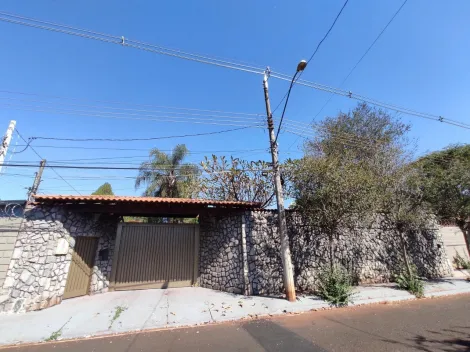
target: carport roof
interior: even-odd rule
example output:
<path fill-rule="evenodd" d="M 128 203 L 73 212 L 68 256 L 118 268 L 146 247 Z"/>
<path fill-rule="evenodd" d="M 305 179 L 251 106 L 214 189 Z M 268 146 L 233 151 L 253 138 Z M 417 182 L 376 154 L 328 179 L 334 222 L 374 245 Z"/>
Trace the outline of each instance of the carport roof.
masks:
<path fill-rule="evenodd" d="M 174 198 L 146 197 L 124 196 L 92 195 L 81 196 L 69 195 L 34 195 L 35 204 L 67 205 L 78 210 L 87 211 L 108 213 L 127 214 L 131 214 L 164 215 L 196 215 L 203 211 L 219 209 L 234 210 L 253 209 L 257 209 L 261 207 L 261 203 L 254 202 L 232 201 L 226 201 L 202 199 Z"/>

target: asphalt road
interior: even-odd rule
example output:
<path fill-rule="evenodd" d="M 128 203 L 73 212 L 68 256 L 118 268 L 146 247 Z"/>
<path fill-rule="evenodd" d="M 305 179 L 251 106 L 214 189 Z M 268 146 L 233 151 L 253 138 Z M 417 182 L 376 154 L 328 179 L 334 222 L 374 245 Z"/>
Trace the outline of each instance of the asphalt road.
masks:
<path fill-rule="evenodd" d="M 79 352 L 87 351 L 120 352 L 155 351 L 285 351 L 292 352 L 313 351 L 317 352 L 330 351 L 448 351 L 470 351 L 470 295 L 420 300 L 402 303 L 339 309 L 278 317 L 268 319 L 243 321 L 216 325 L 209 325 L 190 328 L 157 331 L 67 342 L 47 343 L 29 346 L 0 349 L 2 351 L 32 352 L 55 351 Z"/>

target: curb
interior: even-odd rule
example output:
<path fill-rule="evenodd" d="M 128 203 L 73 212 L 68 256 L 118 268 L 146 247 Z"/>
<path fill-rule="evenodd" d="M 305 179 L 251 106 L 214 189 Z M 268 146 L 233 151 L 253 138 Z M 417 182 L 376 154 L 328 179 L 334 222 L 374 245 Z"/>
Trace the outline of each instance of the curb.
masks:
<path fill-rule="evenodd" d="M 446 296 L 457 295 L 459 294 L 470 293 L 470 288 L 464 288 L 462 289 L 451 290 L 439 291 L 435 292 L 425 293 L 424 297 L 427 298 L 439 297 Z"/>

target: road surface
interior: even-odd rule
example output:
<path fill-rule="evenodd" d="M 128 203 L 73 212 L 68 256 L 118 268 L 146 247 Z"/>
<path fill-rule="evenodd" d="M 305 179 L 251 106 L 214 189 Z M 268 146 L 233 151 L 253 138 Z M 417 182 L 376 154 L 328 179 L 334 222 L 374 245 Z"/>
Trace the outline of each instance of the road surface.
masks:
<path fill-rule="evenodd" d="M 179 329 L 157 331 L 67 342 L 60 342 L 2 349 L 0 351 L 31 352 L 61 351 L 74 352 L 94 351 L 113 352 L 164 351 L 210 351 L 284 351 L 293 352 L 312 351 L 316 352 L 333 351 L 449 351 L 470 351 L 470 295 L 456 296 L 421 300 L 392 304 L 338 309 L 257 320 L 250 320 L 221 324 Z"/>

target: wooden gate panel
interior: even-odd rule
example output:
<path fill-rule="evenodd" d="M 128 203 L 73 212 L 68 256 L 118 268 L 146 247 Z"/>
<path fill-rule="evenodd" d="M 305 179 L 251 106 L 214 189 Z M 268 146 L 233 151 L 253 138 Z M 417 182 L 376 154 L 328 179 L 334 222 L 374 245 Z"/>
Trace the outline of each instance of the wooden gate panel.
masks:
<path fill-rule="evenodd" d="M 196 258 L 197 225 L 177 225 L 121 224 L 119 230 L 116 257 L 112 275 L 112 285 L 115 290 L 122 290 L 190 286 L 194 281 Z"/>
<path fill-rule="evenodd" d="M 84 295 L 88 294 L 93 268 L 96 251 L 98 242 L 98 238 L 90 237 L 78 237 L 76 240 L 68 275 L 64 294 L 63 298 L 65 299 Z"/>

